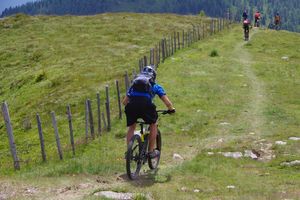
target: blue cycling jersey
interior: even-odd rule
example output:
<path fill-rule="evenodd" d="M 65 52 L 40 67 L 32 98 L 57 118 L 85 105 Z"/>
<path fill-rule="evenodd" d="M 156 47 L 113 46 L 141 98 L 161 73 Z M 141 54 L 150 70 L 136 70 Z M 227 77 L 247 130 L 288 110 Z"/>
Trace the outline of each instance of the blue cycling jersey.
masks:
<path fill-rule="evenodd" d="M 134 91 L 132 87 L 128 90 L 127 95 L 129 98 L 134 97 L 145 97 L 152 101 L 156 94 L 157 95 L 160 97 L 165 96 L 163 95 L 167 95 L 166 94 L 163 88 L 163 87 L 158 84 L 154 83 L 154 85 L 152 85 L 152 91 L 151 93 L 147 93 L 139 92 Z"/>

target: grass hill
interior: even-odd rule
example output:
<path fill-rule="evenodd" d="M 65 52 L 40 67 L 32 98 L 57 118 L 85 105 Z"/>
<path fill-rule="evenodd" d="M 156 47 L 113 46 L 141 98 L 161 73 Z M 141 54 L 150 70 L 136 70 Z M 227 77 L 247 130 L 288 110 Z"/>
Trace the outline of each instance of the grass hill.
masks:
<path fill-rule="evenodd" d="M 155 173 L 147 172 L 139 181 L 131 182 L 125 179 L 124 153 L 125 149 L 124 144 L 125 121 L 116 122 L 112 131 L 89 144 L 81 147 L 75 158 L 68 157 L 64 161 L 52 160 L 48 163 L 25 167 L 19 172 L 8 172 L 2 169 L 2 174 L 11 174 L 2 177 L 0 189 L 18 199 L 34 198 L 68 198 L 97 199 L 92 193 L 103 190 L 149 194 L 155 199 L 297 199 L 300 193 L 299 188 L 300 183 L 299 166 L 288 166 L 282 163 L 300 160 L 299 142 L 288 138 L 299 137 L 300 105 L 299 87 L 300 73 L 299 34 L 283 31 L 251 30 L 250 41 L 244 43 L 241 26 L 236 26 L 231 30 L 223 32 L 194 44 L 189 48 L 179 51 L 159 67 L 157 79 L 166 89 L 177 110 L 175 115 L 161 118 L 160 125 L 163 135 L 163 149 L 160 169 Z M 77 81 L 75 76 L 76 83 L 67 82 L 75 87 L 88 88 L 78 95 L 78 103 L 102 88 L 102 83 L 123 75 L 123 67 L 110 69 L 102 80 L 90 74 L 94 69 L 91 57 L 85 58 L 80 55 L 93 55 L 97 48 L 93 51 L 82 45 L 79 50 L 72 48 L 62 48 L 77 39 L 73 35 L 76 31 L 71 31 L 62 39 L 49 39 L 48 45 L 41 45 L 41 53 L 50 49 L 53 40 L 60 44 L 54 58 L 48 60 L 49 52 L 40 57 L 53 64 L 42 65 L 47 78 L 37 83 L 34 78 L 18 89 L 5 91 L 0 97 L 9 101 L 18 102 L 16 92 L 39 84 L 45 81 L 57 79 L 58 85 L 54 84 L 45 93 L 67 87 L 67 84 L 62 81 L 65 73 L 79 77 L 85 70 L 80 71 L 82 66 L 92 66 L 88 77 L 95 81 Z M 6 70 L 6 76 L 2 75 L 1 79 L 8 87 L 19 75 L 15 72 L 30 70 L 22 65 L 13 65 L 18 59 L 9 58 L 10 66 L 1 65 L 1 70 Z M 22 26 L 29 27 L 36 21 L 68 20 L 67 18 L 53 17 L 31 17 L 25 19 L 32 23 L 20 23 L 20 30 L 26 33 Z M 6 39 L 6 43 L 12 43 L 11 47 L 2 46 L 0 47 L 22 59 L 22 46 L 17 48 L 13 44 L 22 44 L 21 40 L 12 40 Z M 223 156 L 235 152 L 244 154 L 247 150 L 258 153 L 258 160 L 245 157 L 236 159 Z M 136 61 L 153 43 L 148 40 L 149 46 L 145 45 L 145 50 L 138 55 L 132 51 L 133 60 L 128 56 L 124 56 L 128 63 Z M 32 110 L 29 104 L 24 104 L 17 109 L 10 103 L 11 111 L 21 118 L 20 109 Z M 16 37 L 17 32 L 23 40 L 22 34 L 13 30 L 5 29 L 9 34 L 1 32 L 1 38 Z M 71 55 L 77 55 L 73 61 L 73 65 L 66 65 L 74 71 L 63 69 Z M 76 98 L 76 90 L 68 90 L 66 101 Z M 142 26 L 150 26 L 143 34 L 148 35 L 154 29 L 148 24 L 150 15 Z M 135 33 L 123 34 L 124 42 L 133 40 Z M 160 26 L 152 36 L 154 42 L 162 37 L 157 34 L 158 30 L 168 30 Z M 185 159 L 182 161 L 172 160 L 173 153 L 179 153 Z M 165 20 L 174 16 L 165 15 L 157 18 L 160 24 Z M 3 124 L 1 129 L 1 141 L 7 141 Z M 34 192 L 28 195 L 21 192 L 28 188 L 35 188 Z M 50 103 L 45 110 L 63 108 Z M 108 16 L 122 18 L 124 14 L 116 15 L 106 14 L 95 18 Z M 73 20 L 91 19 L 94 17 L 69 17 Z M 63 34 L 68 26 L 56 24 Z M 62 92 L 52 99 L 61 101 L 64 97 Z M 106 54 L 112 55 L 122 48 L 118 47 Z M 42 30 L 40 26 L 31 26 L 36 28 L 36 33 Z M 38 134 L 30 130 L 26 134 L 31 135 Z M 219 56 L 212 57 L 211 52 L 216 52 Z M 45 102 L 51 102 L 51 97 L 45 98 Z M 283 146 L 276 141 L 287 142 Z M 180 20 L 185 19 L 178 16 L 178 25 Z M 39 37 L 42 42 L 44 38 L 41 34 Z M 162 107 L 161 103 L 157 101 L 158 107 Z M 118 72 L 114 76 L 109 72 Z M 49 138 L 54 133 L 48 132 Z M 132 21 L 136 17 L 130 15 Z M 140 19 L 143 15 L 135 15 Z M 92 34 L 87 30 L 84 34 Z M 112 23 L 108 26 L 116 27 Z M 107 42 L 107 46 L 114 46 Z M 44 29 L 51 28 L 45 25 Z M 22 94 L 28 94 L 26 90 Z"/>
<path fill-rule="evenodd" d="M 39 147 L 31 145 L 33 140 L 38 142 L 38 136 L 36 132 L 35 114 L 39 113 L 41 115 L 46 141 L 51 144 L 50 152 L 55 152 L 55 141 L 53 137 L 51 121 L 49 113 L 54 110 L 57 115 L 60 127 L 66 127 L 67 123 L 61 121 L 65 120 L 66 105 L 70 104 L 73 112 L 75 137 L 84 136 L 84 103 L 87 98 L 93 100 L 92 105 L 96 106 L 96 93 L 100 92 L 101 100 L 104 100 L 105 84 L 110 87 L 112 105 L 116 105 L 115 80 L 119 80 L 123 96 L 125 94 L 124 81 L 125 70 L 131 75 L 133 71 L 138 71 L 138 60 L 145 55 L 149 57 L 149 50 L 155 46 L 163 37 L 167 37 L 175 31 L 181 32 L 190 29 L 197 24 L 205 23 L 206 19 L 200 17 L 158 14 L 154 15 L 124 14 L 105 14 L 93 16 L 85 16 L 77 17 L 73 16 L 61 17 L 36 16 L 32 17 L 24 15 L 19 15 L 0 21 L 1 35 L 0 55 L 1 59 L 0 67 L 1 75 L 0 102 L 7 101 L 9 105 L 15 133 L 17 146 L 22 146 L 20 150 L 24 156 L 23 160 L 33 159 L 32 151 L 39 152 Z M 7 143 L 4 123 L 1 119 L 1 149 L 6 149 Z M 67 143 L 69 134 L 62 132 L 62 139 Z M 29 121 L 33 128 L 27 128 L 23 124 Z M 3 151 L 2 158 L 9 155 L 9 151 Z M 112 113 L 116 113 L 117 106 L 112 107 Z M 104 107 L 104 101 L 100 104 Z"/>

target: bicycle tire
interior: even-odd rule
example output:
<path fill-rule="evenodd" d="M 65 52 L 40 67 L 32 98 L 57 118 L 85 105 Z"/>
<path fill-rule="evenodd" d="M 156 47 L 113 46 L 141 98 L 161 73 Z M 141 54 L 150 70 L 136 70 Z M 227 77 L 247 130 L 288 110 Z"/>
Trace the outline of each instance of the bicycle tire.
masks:
<path fill-rule="evenodd" d="M 126 155 L 126 170 L 128 178 L 132 180 L 136 179 L 139 175 L 140 170 L 142 166 L 142 161 L 140 157 L 140 155 L 142 148 L 142 143 L 141 139 L 139 135 L 134 135 L 131 139 L 129 144 L 128 147 Z"/>
<path fill-rule="evenodd" d="M 155 149 L 159 150 L 160 151 L 160 155 L 158 157 L 154 158 L 152 158 L 148 157 L 148 165 L 151 170 L 152 168 L 152 170 L 157 168 L 160 160 L 161 150 L 162 145 L 161 134 L 160 130 L 158 129 L 157 135 L 156 138 L 156 145 Z"/>

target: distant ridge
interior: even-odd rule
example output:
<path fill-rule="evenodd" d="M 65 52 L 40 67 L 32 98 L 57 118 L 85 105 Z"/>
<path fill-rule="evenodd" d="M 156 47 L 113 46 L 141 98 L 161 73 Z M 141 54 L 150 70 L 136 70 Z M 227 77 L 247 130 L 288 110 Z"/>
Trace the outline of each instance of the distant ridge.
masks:
<path fill-rule="evenodd" d="M 199 0 L 155 0 L 151 1 L 147 0 L 62 0 L 40 0 L 40 1 L 28 3 L 24 5 L 6 9 L 2 12 L 1 17 L 12 15 L 18 13 L 24 13 L 30 15 L 36 15 L 40 14 L 45 15 L 65 15 L 69 14 L 74 15 L 92 15 L 107 12 L 129 12 L 152 13 L 165 13 L 188 14 L 199 14 L 202 9 L 208 16 L 217 17 L 226 17 L 228 14 L 229 9 L 231 18 L 236 21 L 240 21 L 242 13 L 245 8 L 249 11 L 249 16 L 253 16 L 253 13 L 258 9 L 262 14 L 262 24 L 267 25 L 273 22 L 273 17 L 276 12 L 279 12 L 282 17 L 282 29 L 293 31 L 300 32 L 300 28 L 299 24 L 300 18 L 300 0 L 294 0 L 285 1 L 279 0 Z"/>

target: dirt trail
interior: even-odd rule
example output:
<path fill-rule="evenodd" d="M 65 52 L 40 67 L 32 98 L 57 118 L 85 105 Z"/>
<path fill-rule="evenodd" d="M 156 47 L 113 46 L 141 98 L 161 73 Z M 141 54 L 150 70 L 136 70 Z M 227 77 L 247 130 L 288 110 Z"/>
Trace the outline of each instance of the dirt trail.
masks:
<path fill-rule="evenodd" d="M 249 129 L 250 128 L 252 132 L 258 135 L 261 135 L 263 130 L 263 125 L 265 121 L 265 119 L 263 113 L 263 109 L 266 102 L 265 89 L 264 83 L 258 79 L 253 70 L 252 66 L 254 63 L 250 53 L 248 53 L 246 49 L 242 47 L 247 44 L 247 42 L 243 42 L 238 44 L 233 52 L 233 54 L 243 66 L 245 76 L 249 79 L 250 83 L 249 87 L 250 89 L 250 94 L 249 94 L 251 97 L 248 106 L 247 112 L 244 112 L 241 117 L 250 125 Z M 250 35 L 250 39 L 251 38 L 255 35 L 257 31 L 253 30 L 255 31 Z"/>

